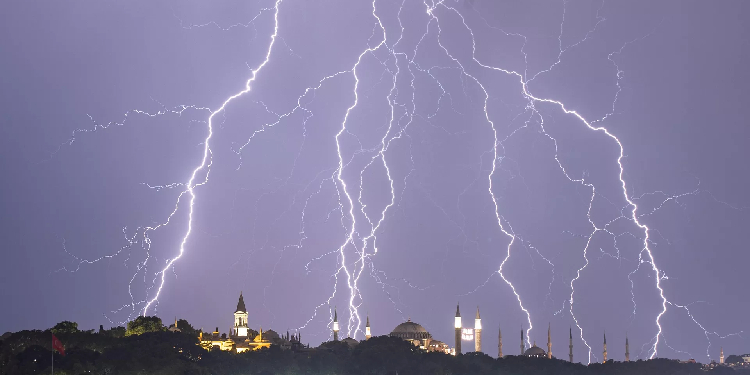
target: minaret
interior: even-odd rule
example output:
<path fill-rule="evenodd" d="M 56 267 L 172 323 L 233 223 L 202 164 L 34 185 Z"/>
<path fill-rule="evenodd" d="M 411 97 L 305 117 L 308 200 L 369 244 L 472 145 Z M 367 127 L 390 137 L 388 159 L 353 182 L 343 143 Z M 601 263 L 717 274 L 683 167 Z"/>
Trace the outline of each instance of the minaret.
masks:
<path fill-rule="evenodd" d="M 475 319 L 474 335 L 475 339 L 475 352 L 480 352 L 482 351 L 481 342 L 481 336 L 482 328 L 480 315 L 478 305 L 477 307 L 477 311 Z"/>
<path fill-rule="evenodd" d="M 457 355 L 462 353 L 461 352 L 461 333 L 462 325 L 460 313 L 459 309 L 459 305 L 457 303 L 457 308 L 455 317 L 454 321 L 455 333 L 455 351 Z"/>
<path fill-rule="evenodd" d="M 720 352 L 720 359 L 719 363 L 722 364 L 724 364 L 724 358 L 723 347 L 721 347 Z"/>
<path fill-rule="evenodd" d="M 524 341 L 524 332 L 522 328 L 521 333 L 521 334 L 520 355 L 523 355 L 524 353 L 525 346 Z"/>
<path fill-rule="evenodd" d="M 607 359 L 607 349 L 606 336 L 606 332 L 604 333 L 603 350 L 603 363 L 606 363 Z"/>
<path fill-rule="evenodd" d="M 338 341 L 339 323 L 338 325 L 336 306 L 334 309 L 333 334 L 333 341 Z"/>
<path fill-rule="evenodd" d="M 501 329 L 499 329 L 498 334 L 498 340 L 499 338 L 498 345 L 498 358 L 502 358 L 503 357 L 502 348 L 502 340 Z"/>
<path fill-rule="evenodd" d="M 625 362 L 629 362 L 630 361 L 629 356 L 629 343 L 628 338 L 626 333 L 625 355 Z"/>
<path fill-rule="evenodd" d="M 248 315 L 243 296 L 241 291 L 239 298 L 236 309 L 234 313 L 235 321 L 235 332 L 236 336 L 243 337 L 248 337 L 248 327 L 247 323 Z"/>
<path fill-rule="evenodd" d="M 369 314 L 368 312 L 367 316 L 365 337 L 366 339 L 370 339 L 371 337 L 371 331 L 369 319 Z"/>
<path fill-rule="evenodd" d="M 547 358 L 550 359 L 552 358 L 551 349 L 551 323 L 549 323 L 548 326 L 548 330 L 547 353 Z"/>
<path fill-rule="evenodd" d="M 572 326 L 569 331 L 569 359 L 572 364 L 573 361 L 573 345 L 572 330 Z"/>

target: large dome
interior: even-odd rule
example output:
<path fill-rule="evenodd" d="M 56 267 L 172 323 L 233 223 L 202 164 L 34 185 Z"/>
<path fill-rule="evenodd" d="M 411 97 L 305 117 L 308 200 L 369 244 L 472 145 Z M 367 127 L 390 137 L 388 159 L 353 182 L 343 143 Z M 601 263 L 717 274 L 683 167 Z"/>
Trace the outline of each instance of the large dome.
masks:
<path fill-rule="evenodd" d="M 528 349 L 524 352 L 525 357 L 526 356 L 535 357 L 545 357 L 546 353 L 543 349 L 535 345 Z"/>
<path fill-rule="evenodd" d="M 402 339 L 411 340 L 420 340 L 432 338 L 430 334 L 425 328 L 418 324 L 409 320 L 408 321 L 400 324 L 396 327 L 394 329 L 390 334 L 391 337 L 398 337 Z"/>

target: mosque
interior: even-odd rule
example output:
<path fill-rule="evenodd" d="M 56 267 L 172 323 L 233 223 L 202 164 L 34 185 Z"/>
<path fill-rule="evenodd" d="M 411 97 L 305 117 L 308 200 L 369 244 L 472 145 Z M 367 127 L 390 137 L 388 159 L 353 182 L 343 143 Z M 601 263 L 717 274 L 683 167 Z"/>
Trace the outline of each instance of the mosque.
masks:
<path fill-rule="evenodd" d="M 265 332 L 261 329 L 256 332 L 248 327 L 248 314 L 242 293 L 241 292 L 234 314 L 234 326 L 226 334 L 220 334 L 218 327 L 212 332 L 199 332 L 200 345 L 207 350 L 216 349 L 230 351 L 242 352 L 267 348 L 273 345 L 278 345 L 283 349 L 289 349 L 297 351 L 311 350 L 301 343 L 300 334 L 292 335 L 288 333 L 282 336 L 271 330 Z M 474 341 L 474 352 L 482 352 L 482 324 L 478 306 L 475 317 L 473 329 L 463 327 L 458 303 L 454 320 L 455 339 L 453 349 L 447 343 L 435 339 L 424 327 L 410 319 L 398 325 L 390 332 L 389 336 L 402 339 L 425 351 L 432 352 L 440 352 L 453 355 L 462 354 L 462 341 Z M 535 342 L 527 350 L 523 329 L 521 330 L 520 355 L 530 357 L 552 359 L 551 324 L 547 333 L 547 350 L 538 347 Z M 332 327 L 333 341 L 339 341 L 339 325 L 337 312 L 334 307 L 334 317 Z M 502 332 L 498 330 L 498 358 L 503 358 Z M 569 332 L 569 360 L 573 363 L 573 343 L 572 328 Z M 365 340 L 372 338 L 370 322 L 368 314 L 365 329 Z M 346 338 L 341 341 L 352 347 L 361 343 L 353 338 Z M 607 345 L 605 332 L 603 344 L 603 362 L 607 361 Z M 629 343 L 626 335 L 625 342 L 625 361 L 629 361 Z"/>

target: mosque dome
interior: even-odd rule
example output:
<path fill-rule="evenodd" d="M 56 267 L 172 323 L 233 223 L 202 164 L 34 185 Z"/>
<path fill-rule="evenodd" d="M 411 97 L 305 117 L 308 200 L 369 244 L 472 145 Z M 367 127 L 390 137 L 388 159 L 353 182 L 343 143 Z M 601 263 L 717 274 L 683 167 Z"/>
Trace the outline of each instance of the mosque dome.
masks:
<path fill-rule="evenodd" d="M 432 338 L 431 337 L 430 333 L 423 327 L 419 324 L 412 322 L 410 319 L 406 322 L 402 323 L 395 327 L 393 331 L 390 334 L 391 337 L 396 337 L 407 340 L 420 340 Z"/>
<path fill-rule="evenodd" d="M 533 357 L 546 357 L 546 353 L 543 349 L 535 345 L 528 349 L 524 352 L 524 356 Z"/>

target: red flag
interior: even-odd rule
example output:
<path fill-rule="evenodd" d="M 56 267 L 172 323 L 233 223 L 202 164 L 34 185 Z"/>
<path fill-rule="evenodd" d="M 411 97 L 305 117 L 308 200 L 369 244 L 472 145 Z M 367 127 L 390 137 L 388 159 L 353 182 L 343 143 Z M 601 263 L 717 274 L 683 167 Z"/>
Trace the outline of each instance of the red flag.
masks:
<path fill-rule="evenodd" d="M 53 350 L 57 350 L 60 354 L 64 356 L 65 352 L 64 347 L 60 340 L 53 334 L 52 335 L 52 342 Z"/>

